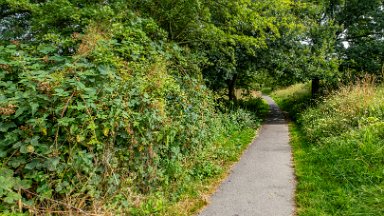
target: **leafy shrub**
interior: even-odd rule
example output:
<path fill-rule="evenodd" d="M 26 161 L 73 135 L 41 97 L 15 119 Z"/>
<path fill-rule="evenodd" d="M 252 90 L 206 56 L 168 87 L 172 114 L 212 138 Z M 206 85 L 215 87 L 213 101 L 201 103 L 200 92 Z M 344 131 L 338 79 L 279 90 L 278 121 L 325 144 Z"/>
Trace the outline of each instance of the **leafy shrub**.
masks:
<path fill-rule="evenodd" d="M 48 213 L 55 211 L 105 213 L 112 209 L 116 212 L 123 212 L 135 206 L 135 197 L 157 191 L 177 180 L 185 172 L 181 170 L 184 160 L 205 148 L 216 138 L 215 134 L 226 132 L 228 125 L 238 128 L 252 126 L 252 118 L 241 110 L 233 114 L 214 113 L 213 94 L 203 85 L 198 65 L 199 60 L 187 50 L 171 43 L 164 43 L 164 34 L 152 20 L 133 17 L 129 22 L 117 22 L 109 29 L 99 25 L 90 25 L 86 33 L 74 36 L 74 42 L 78 42 L 76 54 L 72 56 L 59 55 L 60 49 L 54 42 L 36 45 L 17 43 L 13 44 L 5 43 L 0 46 L 0 162 L 1 166 L 0 211 L 27 211 L 37 214 Z M 201 163 L 195 175 L 206 177 L 214 175 L 220 170 L 218 166 Z"/>

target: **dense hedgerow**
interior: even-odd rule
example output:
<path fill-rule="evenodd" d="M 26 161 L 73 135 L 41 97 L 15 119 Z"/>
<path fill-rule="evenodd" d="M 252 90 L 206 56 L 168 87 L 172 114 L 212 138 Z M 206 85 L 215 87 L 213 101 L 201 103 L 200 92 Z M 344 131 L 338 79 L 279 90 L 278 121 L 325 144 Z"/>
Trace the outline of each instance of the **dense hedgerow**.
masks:
<path fill-rule="evenodd" d="M 324 98 L 319 100 L 317 104 L 311 107 L 301 99 L 302 107 L 308 107 L 298 112 L 297 126 L 292 126 L 292 143 L 294 150 L 296 174 L 298 182 L 296 198 L 299 215 L 384 215 L 384 176 L 383 172 L 384 168 L 384 87 L 375 85 L 372 80 L 368 79 L 354 85 L 342 87 Z M 275 96 L 280 96 L 280 100 L 286 103 L 292 100 L 285 100 L 284 95 L 277 92 Z M 302 88 L 297 92 L 306 92 Z"/>
<path fill-rule="evenodd" d="M 78 43 L 75 53 L 71 55 L 61 55 L 64 51 L 61 43 L 24 44 L 17 41 L 0 44 L 0 166 L 0 211 L 28 211 L 36 214 L 73 211 L 79 213 L 89 212 L 102 213 L 110 212 L 121 213 L 140 206 L 140 194 L 152 193 L 171 186 L 180 176 L 182 165 L 190 156 L 200 152 L 229 127 L 243 128 L 254 125 L 253 117 L 240 110 L 235 114 L 220 114 L 215 111 L 213 94 L 204 86 L 198 64 L 199 59 L 186 49 L 166 41 L 166 35 L 151 19 L 143 19 L 133 16 L 128 22 L 116 22 L 111 26 L 91 24 L 84 34 L 77 33 L 72 36 L 73 41 Z M 203 168 L 190 173 L 191 178 L 203 178 L 216 173 L 202 164 Z"/>

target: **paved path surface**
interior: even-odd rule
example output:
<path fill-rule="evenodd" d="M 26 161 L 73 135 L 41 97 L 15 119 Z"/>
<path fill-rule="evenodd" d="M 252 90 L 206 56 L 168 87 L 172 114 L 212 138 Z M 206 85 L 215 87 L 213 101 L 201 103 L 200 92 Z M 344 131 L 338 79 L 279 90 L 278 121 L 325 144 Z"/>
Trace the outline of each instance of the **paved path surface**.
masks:
<path fill-rule="evenodd" d="M 258 136 L 246 151 L 239 162 L 233 168 L 230 175 L 222 184 L 217 191 L 211 198 L 211 202 L 200 214 L 200 216 L 289 216 L 294 214 L 294 201 L 293 197 L 295 184 L 291 159 L 291 151 L 289 143 L 289 135 L 287 123 L 278 107 L 270 97 L 263 96 L 270 106 L 270 112 L 268 117 L 261 128 Z"/>

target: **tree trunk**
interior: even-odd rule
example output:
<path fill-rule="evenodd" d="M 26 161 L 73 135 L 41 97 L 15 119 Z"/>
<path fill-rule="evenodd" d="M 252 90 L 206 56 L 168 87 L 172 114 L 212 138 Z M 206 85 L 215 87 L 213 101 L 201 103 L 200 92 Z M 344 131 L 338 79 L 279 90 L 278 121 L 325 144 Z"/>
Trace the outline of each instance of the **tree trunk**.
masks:
<path fill-rule="evenodd" d="M 228 94 L 229 100 L 234 101 L 238 100 L 237 99 L 236 97 L 235 90 L 237 77 L 236 73 L 235 75 L 233 75 L 232 79 L 227 80 L 228 92 Z"/>
<path fill-rule="evenodd" d="M 319 93 L 320 85 L 320 80 L 317 76 L 316 78 L 313 78 L 312 81 L 312 98 L 316 98 Z"/>

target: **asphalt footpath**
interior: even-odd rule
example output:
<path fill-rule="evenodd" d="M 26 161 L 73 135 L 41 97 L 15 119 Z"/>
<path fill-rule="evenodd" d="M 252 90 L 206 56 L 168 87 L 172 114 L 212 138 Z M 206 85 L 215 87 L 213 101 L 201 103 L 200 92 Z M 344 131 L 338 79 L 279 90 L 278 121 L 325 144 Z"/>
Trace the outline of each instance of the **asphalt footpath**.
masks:
<path fill-rule="evenodd" d="M 274 101 L 269 96 L 263 96 L 270 106 L 270 111 L 268 116 L 261 128 L 257 137 L 245 152 L 238 163 L 232 168 L 231 172 L 227 178 L 220 186 L 210 199 L 209 204 L 197 215 L 202 216 L 287 216 L 294 215 L 294 196 L 295 182 L 292 165 L 291 150 L 289 143 L 289 134 L 287 122 L 282 113 Z"/>

